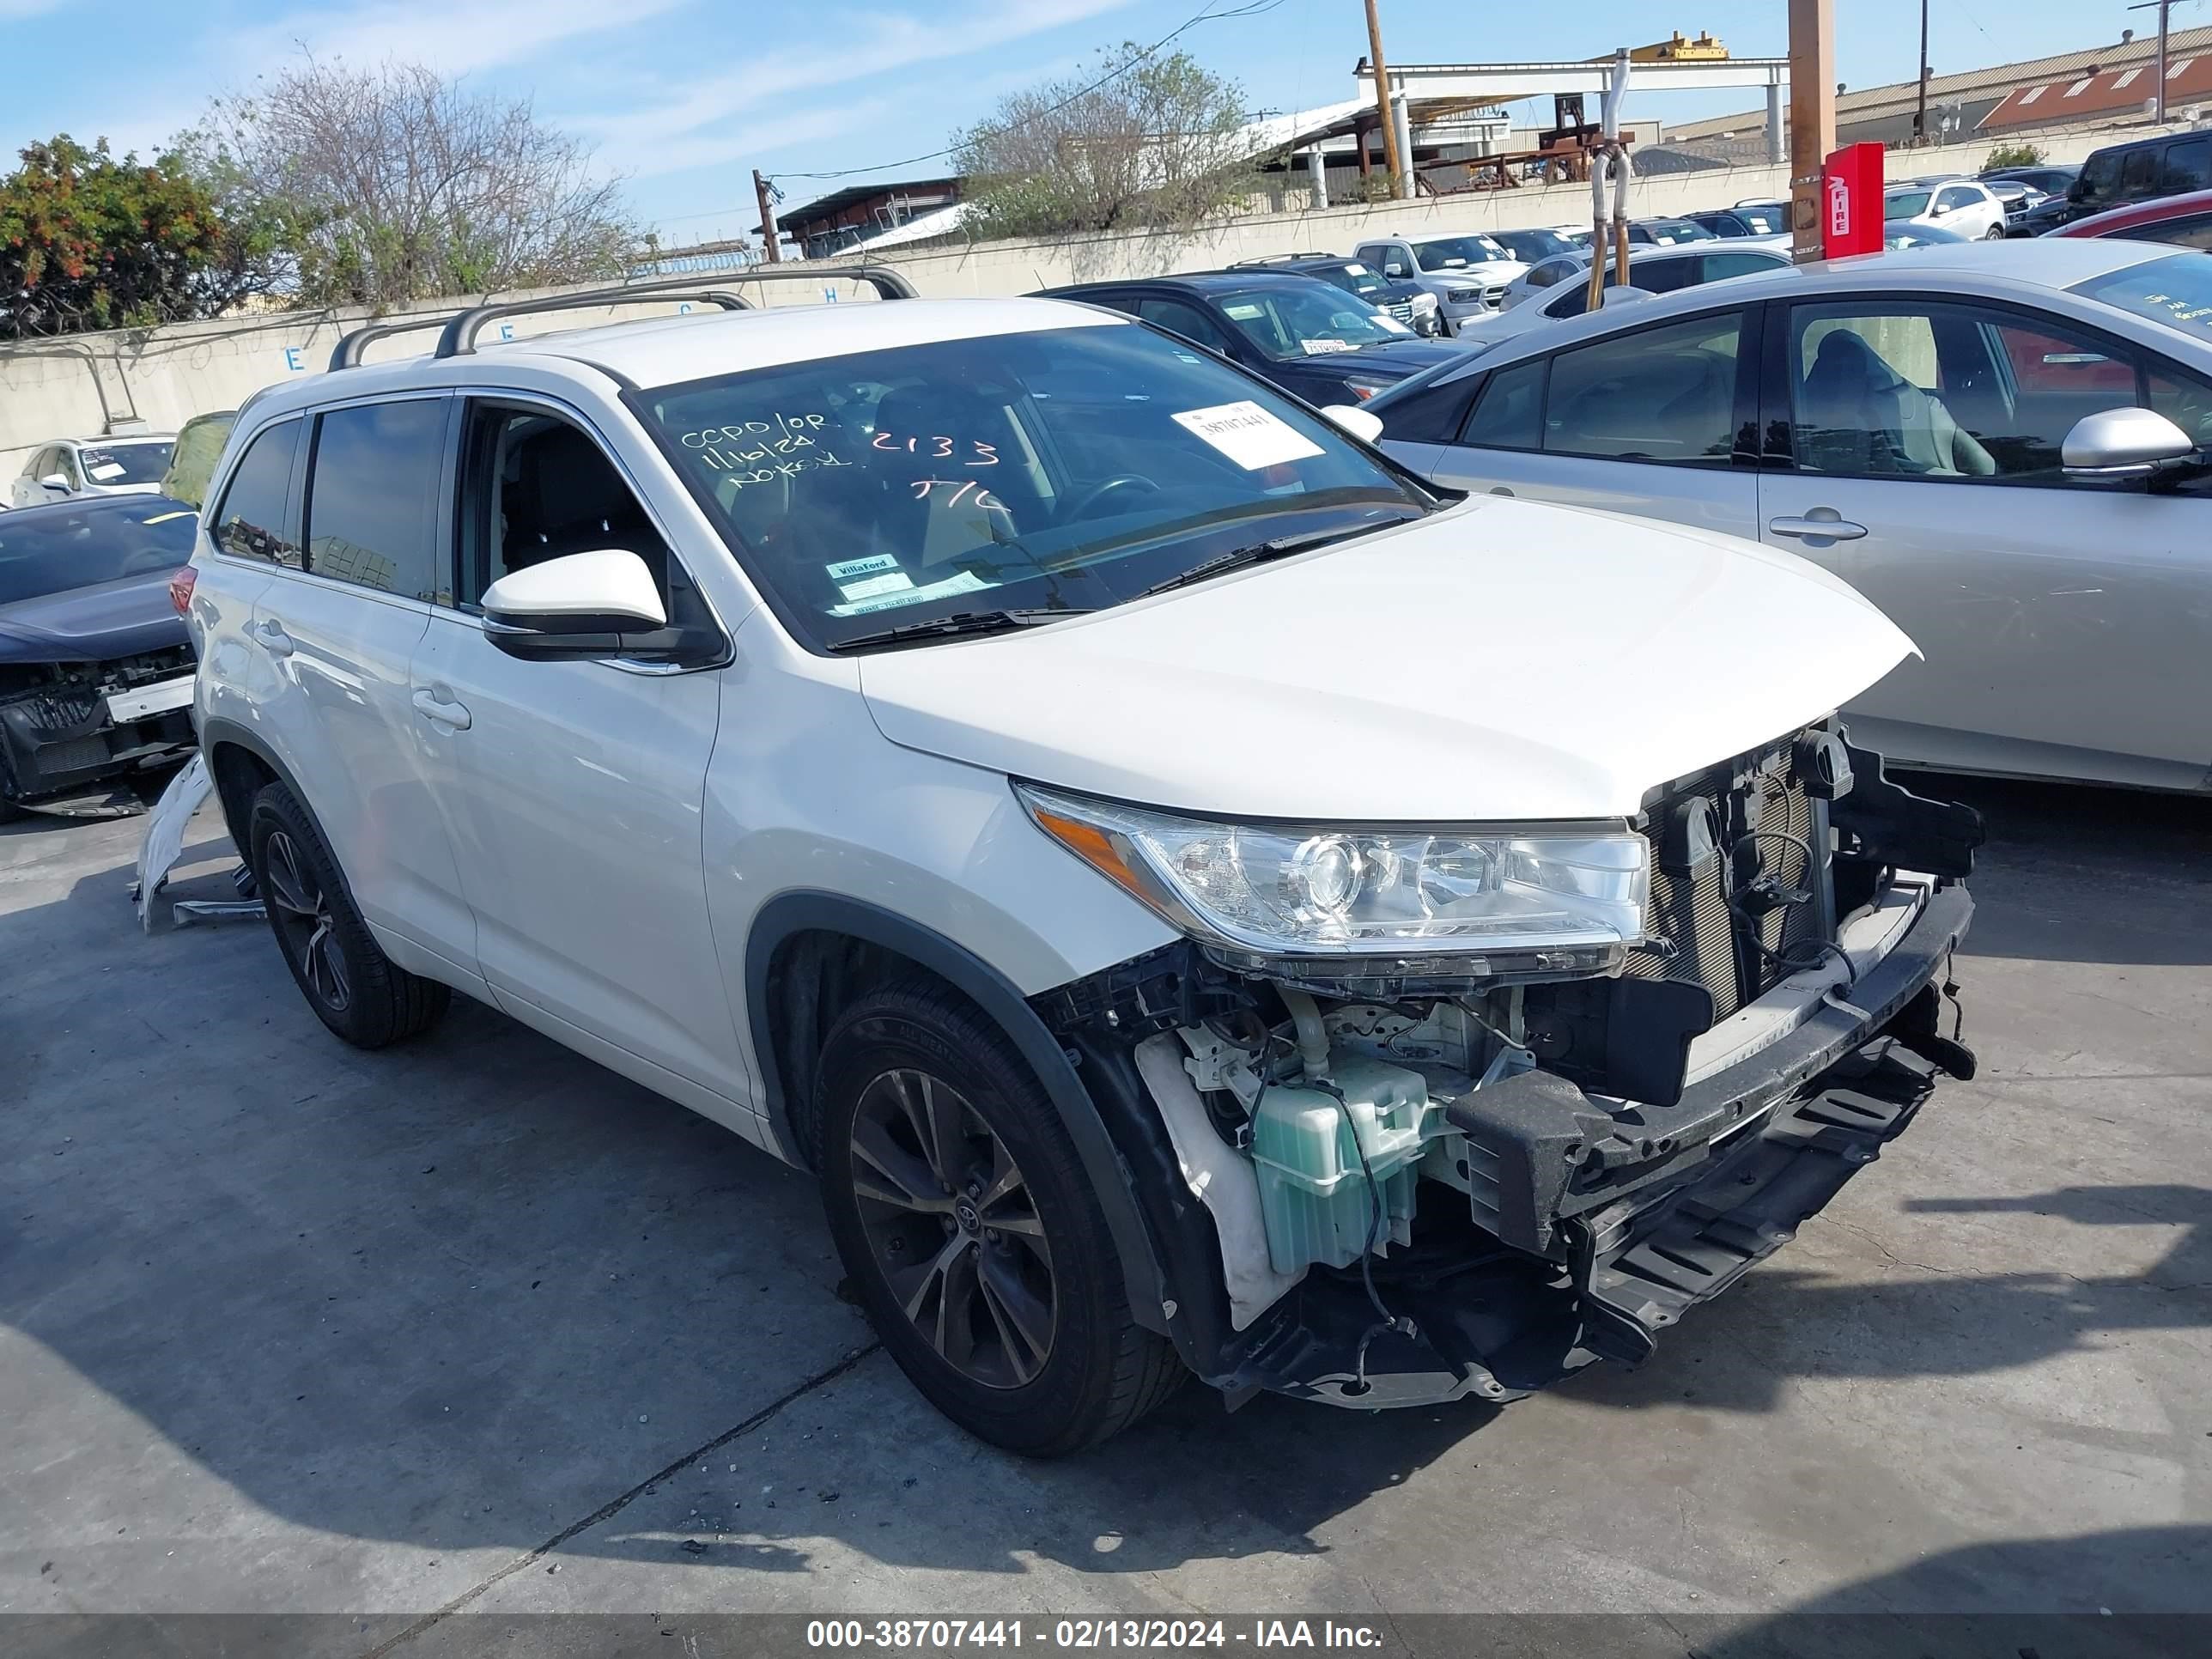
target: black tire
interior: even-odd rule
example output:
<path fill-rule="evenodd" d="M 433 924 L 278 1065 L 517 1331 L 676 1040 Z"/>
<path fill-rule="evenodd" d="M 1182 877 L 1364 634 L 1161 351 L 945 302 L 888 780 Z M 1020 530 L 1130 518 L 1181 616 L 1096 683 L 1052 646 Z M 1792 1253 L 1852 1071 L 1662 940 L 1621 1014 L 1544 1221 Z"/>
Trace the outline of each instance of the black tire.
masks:
<path fill-rule="evenodd" d="M 284 784 L 272 781 L 255 795 L 249 814 L 248 860 L 281 951 L 295 982 L 318 1016 L 332 1032 L 352 1045 L 373 1050 L 422 1033 L 435 1024 L 451 1004 L 448 986 L 410 974 L 392 963 L 379 947 L 353 900 L 338 866 L 314 821 Z"/>
<path fill-rule="evenodd" d="M 849 1277 L 884 1346 L 916 1388 L 947 1418 L 982 1440 L 1026 1456 L 1054 1457 L 1098 1443 L 1128 1427 L 1170 1395 L 1188 1375 L 1170 1343 L 1133 1321 L 1112 1237 L 1079 1158 L 1045 1091 L 1001 1031 L 950 989 L 922 980 L 868 994 L 844 1012 L 828 1033 L 817 1075 L 814 1149 L 831 1231 Z M 906 1196 L 965 1158 L 975 1178 L 915 1205 Z M 930 1157 L 923 1125 L 956 1123 L 945 1157 Z M 855 1149 L 864 1138 L 898 1176 Z"/>

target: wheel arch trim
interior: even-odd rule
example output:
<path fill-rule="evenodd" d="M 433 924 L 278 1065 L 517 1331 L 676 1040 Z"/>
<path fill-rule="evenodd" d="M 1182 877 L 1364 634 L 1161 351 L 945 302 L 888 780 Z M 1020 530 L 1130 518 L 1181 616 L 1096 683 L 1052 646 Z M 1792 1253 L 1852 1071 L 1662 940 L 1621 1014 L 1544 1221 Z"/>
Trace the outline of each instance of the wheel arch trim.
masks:
<path fill-rule="evenodd" d="M 1143 1220 L 1125 1162 L 1066 1052 L 1011 981 L 970 951 L 941 934 L 873 903 L 831 892 L 801 890 L 783 893 L 760 907 L 747 937 L 744 963 L 746 1021 L 763 1086 L 763 1101 L 770 1133 L 787 1160 L 804 1167 L 803 1146 L 783 1079 L 771 1019 L 770 973 L 781 945 L 799 934 L 813 932 L 843 933 L 908 958 L 958 989 L 1000 1028 L 1040 1081 L 1072 1140 L 1097 1197 L 1120 1261 L 1133 1317 L 1146 1328 L 1170 1334 L 1174 1321 L 1165 1310 L 1171 1295 L 1155 1247 Z"/>

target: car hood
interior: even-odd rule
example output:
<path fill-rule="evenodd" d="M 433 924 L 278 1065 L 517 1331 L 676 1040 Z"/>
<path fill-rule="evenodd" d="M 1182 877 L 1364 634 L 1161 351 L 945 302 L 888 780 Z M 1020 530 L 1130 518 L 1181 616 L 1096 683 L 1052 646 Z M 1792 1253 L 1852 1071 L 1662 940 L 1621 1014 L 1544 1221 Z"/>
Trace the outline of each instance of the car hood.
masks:
<path fill-rule="evenodd" d="M 173 573 L 166 569 L 33 598 L 0 606 L 0 663 L 21 664 L 108 660 L 191 643 L 185 624 L 169 601 L 168 583 Z"/>
<path fill-rule="evenodd" d="M 1450 286 L 1474 285 L 1487 286 L 1510 282 L 1524 273 L 1530 267 L 1525 263 L 1511 260 L 1495 260 L 1435 270 L 1425 270 L 1421 274 L 1428 284 L 1441 283 Z"/>
<path fill-rule="evenodd" d="M 1439 362 L 1462 358 L 1463 349 L 1449 342 L 1410 336 L 1368 345 L 1349 352 L 1329 352 L 1296 361 L 1301 367 L 1382 372 L 1396 377 L 1408 376 L 1431 368 Z"/>
<path fill-rule="evenodd" d="M 1415 523 L 1036 631 L 871 654 L 859 659 L 861 687 L 881 731 L 901 745 L 1073 790 L 1210 816 L 1360 823 L 1611 818 L 1635 814 L 1646 791 L 1826 716 L 1914 651 L 1910 640 L 1850 586 L 1797 557 L 1731 538 L 1606 513 L 1484 496 Z"/>

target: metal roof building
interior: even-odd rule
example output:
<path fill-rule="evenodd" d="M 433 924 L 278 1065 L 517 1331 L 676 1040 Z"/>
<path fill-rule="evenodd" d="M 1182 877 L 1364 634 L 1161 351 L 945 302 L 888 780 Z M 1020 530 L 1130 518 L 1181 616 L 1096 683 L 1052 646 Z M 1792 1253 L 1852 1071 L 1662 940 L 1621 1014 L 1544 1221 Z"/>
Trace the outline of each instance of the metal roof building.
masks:
<path fill-rule="evenodd" d="M 1929 78 L 1927 89 L 1929 131 L 1946 112 L 1958 116 L 1960 133 L 2003 136 L 2062 125 L 2111 125 L 2143 118 L 2142 106 L 2153 92 L 2157 47 L 2154 36 L 2142 36 L 2070 52 Z M 1919 91 L 1914 81 L 1846 91 L 1837 100 L 1838 143 L 1872 142 L 1898 144 L 1910 142 Z M 2191 102 L 2202 101 L 2212 112 L 2212 26 L 2172 31 L 2168 45 L 2168 106 L 2174 116 Z M 1765 131 L 1765 111 L 1751 109 L 1740 114 L 1668 125 L 1666 136 L 1670 143 L 1729 135 L 1742 139 Z"/>

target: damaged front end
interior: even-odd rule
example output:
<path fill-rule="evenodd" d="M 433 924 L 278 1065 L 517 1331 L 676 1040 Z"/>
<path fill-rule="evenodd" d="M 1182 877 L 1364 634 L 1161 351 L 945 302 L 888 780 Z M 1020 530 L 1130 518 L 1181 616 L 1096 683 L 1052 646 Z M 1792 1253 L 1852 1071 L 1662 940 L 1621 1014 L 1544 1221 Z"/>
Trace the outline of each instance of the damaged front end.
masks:
<path fill-rule="evenodd" d="M 0 801 L 33 810 L 90 815 L 139 810 L 136 801 L 112 806 L 106 786 L 119 777 L 185 757 L 195 744 L 191 720 L 194 666 L 191 647 L 184 644 L 104 661 L 0 662 Z"/>
<path fill-rule="evenodd" d="M 1362 1408 L 1518 1396 L 1603 1358 L 1639 1363 L 1663 1330 L 1782 1244 L 1910 1121 L 1942 1075 L 1971 1076 L 1972 1055 L 1940 1029 L 1953 952 L 1972 913 L 1964 886 L 1982 830 L 1971 809 L 1922 799 L 1887 778 L 1881 760 L 1825 724 L 1652 792 L 1637 818 L 1601 836 L 1587 824 L 1347 841 L 1355 875 L 1324 865 L 1342 849 L 1249 837 L 1025 791 L 1040 825 L 1166 915 L 1182 907 L 1189 939 L 1035 1000 L 1073 1057 L 1128 1167 L 1170 1283 L 1167 1322 L 1188 1364 L 1236 1400 L 1262 1389 Z M 1271 954 L 1254 947 L 1277 902 L 1303 915 L 1351 884 L 1367 896 L 1339 909 L 1340 939 L 1370 913 L 1424 939 L 1413 950 Z"/>

